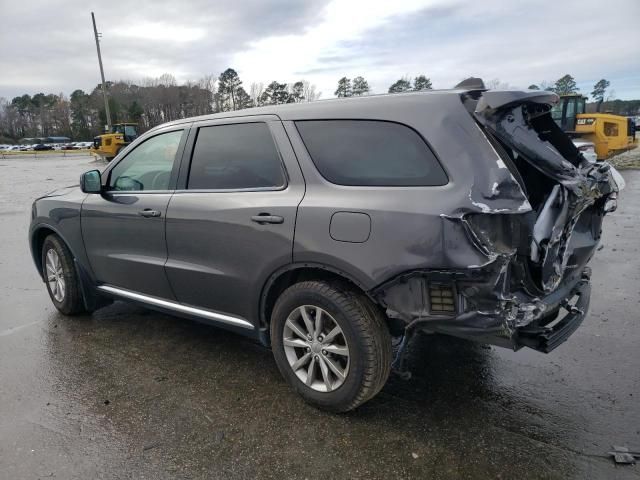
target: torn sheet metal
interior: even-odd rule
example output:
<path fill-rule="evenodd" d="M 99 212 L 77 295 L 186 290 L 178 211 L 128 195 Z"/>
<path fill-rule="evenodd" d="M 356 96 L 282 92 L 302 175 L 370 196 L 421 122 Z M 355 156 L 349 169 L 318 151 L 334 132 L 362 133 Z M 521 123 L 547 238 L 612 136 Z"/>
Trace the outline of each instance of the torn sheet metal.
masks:
<path fill-rule="evenodd" d="M 475 114 L 477 119 L 502 142 L 514 149 L 514 154 L 556 183 L 542 206 L 533 230 L 531 258 L 534 262 L 541 262 L 541 286 L 545 292 L 551 292 L 560 284 L 571 252 L 568 247 L 579 216 L 601 198 L 608 198 L 610 203 L 605 210 L 612 211 L 616 205 L 616 195 L 619 189 L 616 172 L 606 163 L 593 164 L 586 161 L 572 143 L 550 117 L 549 106 L 555 99 L 553 94 L 531 95 L 523 97 L 528 103 L 515 103 L 517 95 L 501 91 L 499 97 L 486 92 L 478 102 Z"/>
<path fill-rule="evenodd" d="M 466 265 L 466 269 L 457 268 L 417 271 L 398 276 L 372 292 L 391 317 L 432 332 L 438 332 L 514 348 L 526 346 L 547 352 L 563 341 L 575 330 L 586 314 L 590 295 L 588 262 L 597 246 L 603 215 L 615 208 L 618 192 L 623 185 L 620 175 L 606 163 L 592 164 L 586 161 L 568 138 L 552 121 L 549 111 L 558 96 L 548 92 L 483 92 L 477 95 L 463 95 L 463 101 L 479 123 L 478 134 L 486 138 L 495 155 L 495 168 L 475 172 L 475 180 L 467 194 L 467 202 L 448 214 L 441 214 L 445 264 Z M 449 285 L 456 298 L 456 314 L 434 314 L 429 293 L 432 285 Z M 467 248 L 470 243 L 481 259 L 475 261 Z M 561 311 L 564 316 L 557 326 L 550 327 Z"/>

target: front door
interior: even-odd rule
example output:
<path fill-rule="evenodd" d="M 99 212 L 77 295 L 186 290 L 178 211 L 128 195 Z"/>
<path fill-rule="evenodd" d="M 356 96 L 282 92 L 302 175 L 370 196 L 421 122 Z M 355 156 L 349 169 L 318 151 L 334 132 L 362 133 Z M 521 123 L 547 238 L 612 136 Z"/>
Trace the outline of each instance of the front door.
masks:
<path fill-rule="evenodd" d="M 167 299 L 174 299 L 164 269 L 167 253 L 165 235 L 165 220 L 168 204 L 174 189 L 177 176 L 179 158 L 184 144 L 185 130 L 175 128 L 150 137 L 136 146 L 114 165 L 105 171 L 106 182 L 104 194 L 98 195 L 89 195 L 83 203 L 81 218 L 83 238 L 90 263 L 98 283 Z"/>
<path fill-rule="evenodd" d="M 173 291 L 181 303 L 243 318 L 255 324 L 261 290 L 267 278 L 276 270 L 292 261 L 293 238 L 297 207 L 304 195 L 304 184 L 298 164 L 280 121 L 274 116 L 227 119 L 197 124 L 194 145 L 187 145 L 187 153 L 192 151 L 190 169 L 183 168 L 179 185 L 169 204 L 166 227 L 168 254 L 166 269 Z"/>

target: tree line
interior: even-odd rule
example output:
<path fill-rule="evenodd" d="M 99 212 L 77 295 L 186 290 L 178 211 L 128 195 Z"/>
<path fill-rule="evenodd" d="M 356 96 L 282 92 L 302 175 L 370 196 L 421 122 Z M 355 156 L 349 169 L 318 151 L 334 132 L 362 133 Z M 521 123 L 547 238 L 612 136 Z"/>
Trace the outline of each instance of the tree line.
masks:
<path fill-rule="evenodd" d="M 108 99 L 112 122 L 136 122 L 141 133 L 162 123 L 181 118 L 243 109 L 258 106 L 316 101 L 321 96 L 314 85 L 304 80 L 289 84 L 273 81 L 266 86 L 262 83 L 252 83 L 247 90 L 236 71 L 229 67 L 218 76 L 207 75 L 197 81 L 178 85 L 176 79 L 169 74 L 143 81 L 139 84 L 128 81 L 107 82 Z M 98 84 L 89 94 L 79 89 L 72 92 L 70 96 L 39 93 L 32 96 L 25 94 L 9 101 L 0 97 L 0 143 L 8 143 L 27 137 L 65 136 L 79 140 L 89 139 L 103 132 L 106 117 L 101 89 Z M 607 92 L 611 82 L 601 78 L 594 86 L 591 95 L 596 104 L 588 105 L 590 111 L 609 111 L 623 115 L 636 115 L 640 108 L 640 100 L 624 101 L 615 99 L 613 90 Z M 361 75 L 352 79 L 345 76 L 339 79 L 334 95 L 339 98 L 372 94 L 368 81 Z M 388 87 L 389 94 L 433 89 L 431 79 L 422 74 L 412 78 L 403 76 Z M 554 82 L 544 82 L 529 85 L 528 89 L 552 91 L 560 95 L 579 93 L 574 77 L 566 74 Z M 487 88 L 509 88 L 511 86 L 496 79 L 486 83 Z"/>
<path fill-rule="evenodd" d="M 265 86 L 261 83 L 252 83 L 247 90 L 236 71 L 229 67 L 218 76 L 208 75 L 197 81 L 179 85 L 173 75 L 167 74 L 137 83 L 128 81 L 106 82 L 112 123 L 125 122 L 137 122 L 139 131 L 143 132 L 159 124 L 181 118 L 243 109 L 257 106 L 316 101 L 320 95 L 315 86 L 304 80 L 290 84 L 274 81 Z M 0 143 L 11 143 L 22 138 L 56 136 L 64 136 L 80 140 L 90 139 L 103 132 L 107 121 L 100 84 L 91 91 L 75 90 L 70 95 L 37 93 L 33 96 L 26 94 L 14 98 L 10 101 L 0 97 Z"/>

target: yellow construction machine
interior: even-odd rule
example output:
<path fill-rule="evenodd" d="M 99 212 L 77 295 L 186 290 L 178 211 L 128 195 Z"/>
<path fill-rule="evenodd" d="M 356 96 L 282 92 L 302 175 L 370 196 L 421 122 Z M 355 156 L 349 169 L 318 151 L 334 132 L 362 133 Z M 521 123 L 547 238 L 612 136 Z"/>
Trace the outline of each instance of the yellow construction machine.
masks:
<path fill-rule="evenodd" d="M 138 125 L 134 123 L 120 123 L 112 126 L 111 131 L 107 133 L 94 137 L 92 152 L 109 161 L 115 157 L 120 151 L 128 145 L 138 136 L 136 127 Z"/>
<path fill-rule="evenodd" d="M 562 95 L 559 102 L 552 108 L 552 117 L 561 128 L 572 138 L 593 142 L 598 160 L 603 160 L 613 155 L 637 146 L 638 142 L 635 137 L 636 126 L 633 119 L 608 113 L 586 113 L 586 97 L 579 94 Z"/>

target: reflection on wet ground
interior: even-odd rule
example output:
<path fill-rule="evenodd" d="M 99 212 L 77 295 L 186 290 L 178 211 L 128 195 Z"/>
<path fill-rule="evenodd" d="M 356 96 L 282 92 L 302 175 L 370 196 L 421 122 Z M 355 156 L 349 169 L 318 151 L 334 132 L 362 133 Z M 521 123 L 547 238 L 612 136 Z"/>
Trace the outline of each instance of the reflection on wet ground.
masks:
<path fill-rule="evenodd" d="M 624 172 L 628 183 L 620 211 L 606 219 L 603 247 L 594 261 L 594 291 L 590 318 L 567 343 L 548 356 L 527 350 L 514 352 L 439 336 L 417 335 L 410 354 L 411 381 L 392 377 L 380 395 L 350 415 L 327 415 L 306 405 L 284 384 L 267 349 L 224 331 L 117 302 L 89 317 L 65 318 L 54 310 L 32 265 L 25 238 L 31 199 L 39 193 L 75 182 L 78 174 L 95 166 L 89 160 L 41 159 L 21 162 L 13 159 L 0 162 L 0 175 L 13 181 L 0 184 L 0 229 L 2 236 L 0 291 L 0 471 L 3 478 L 389 478 L 640 478 L 638 467 L 617 467 L 604 456 L 612 443 L 640 446 L 640 356 L 637 352 L 640 262 L 634 217 L 640 212 L 639 173 Z"/>

